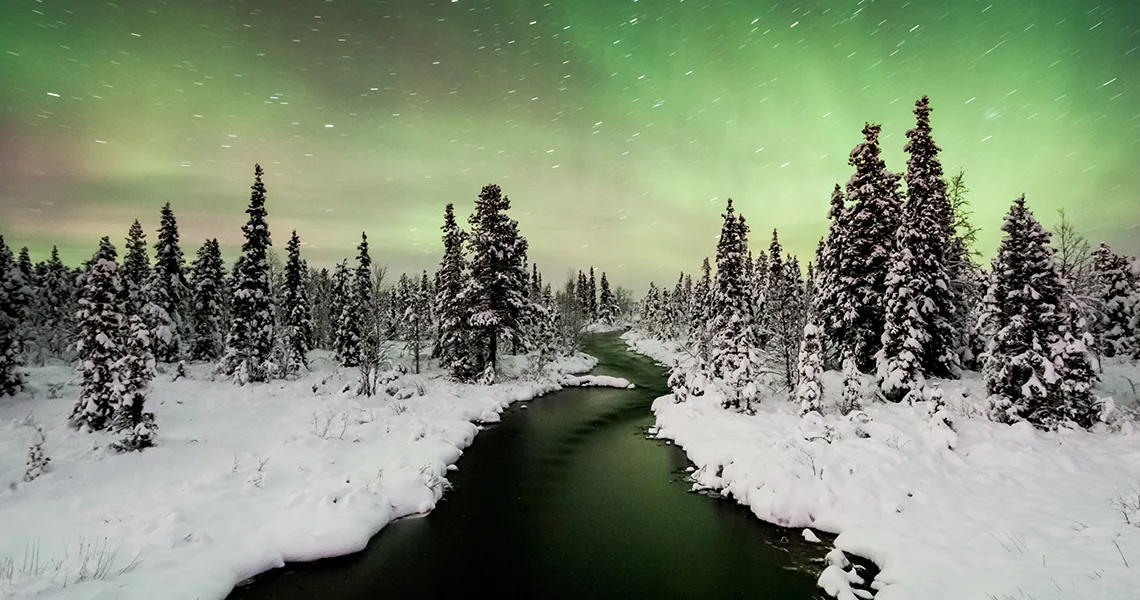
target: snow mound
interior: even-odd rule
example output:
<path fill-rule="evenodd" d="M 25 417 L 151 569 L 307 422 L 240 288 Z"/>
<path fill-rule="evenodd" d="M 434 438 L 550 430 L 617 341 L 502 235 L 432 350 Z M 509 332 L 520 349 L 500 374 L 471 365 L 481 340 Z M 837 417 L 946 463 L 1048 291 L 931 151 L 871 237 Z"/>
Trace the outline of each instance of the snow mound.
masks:
<path fill-rule="evenodd" d="M 968 373 L 962 380 L 941 382 L 946 407 L 938 410 L 925 400 L 911 404 L 867 403 L 865 410 L 842 416 L 835 410 L 842 396 L 842 374 L 824 373 L 824 412 L 800 416 L 798 404 L 782 396 L 766 397 L 752 416 L 723 410 L 715 387 L 679 402 L 670 394 L 653 402 L 658 437 L 675 441 L 698 468 L 691 474 L 697 489 L 711 489 L 750 507 L 759 518 L 778 525 L 839 534 L 818 585 L 831 596 L 857 598 L 866 593 L 851 588 L 855 574 L 842 552 L 866 557 L 881 569 L 873 584 L 877 600 L 1025 598 L 1140 598 L 1140 558 L 1140 438 L 1126 421 L 1088 431 L 1043 432 L 1025 424 L 1007 426 L 983 417 L 984 386 L 978 374 Z M 675 346 L 628 333 L 623 336 L 631 348 L 667 365 L 685 357 Z M 1140 379 L 1140 366 L 1114 367 L 1113 380 Z"/>
<path fill-rule="evenodd" d="M 568 375 L 563 378 L 562 384 L 568 387 L 609 387 L 627 389 L 631 389 L 636 386 L 624 378 L 601 375 Z"/>
<path fill-rule="evenodd" d="M 314 363 L 330 366 L 297 379 L 239 387 L 209 379 L 209 365 L 190 365 L 184 378 L 157 377 L 148 405 L 160 426 L 158 446 L 141 453 L 116 454 L 107 447 L 118 438 L 112 434 L 75 432 L 64 424 L 78 394 L 76 375 L 67 365 L 29 369 L 29 388 L 15 397 L 0 397 L 0 598 L 154 600 L 224 598 L 238 582 L 289 561 L 307 561 L 357 552 L 391 520 L 431 512 L 447 487 L 446 474 L 480 430 L 474 422 L 496 422 L 507 405 L 563 388 L 567 373 L 589 372 L 597 360 L 583 354 L 557 361 L 537 377 L 515 379 L 491 386 L 453 384 L 434 372 L 418 376 L 388 372 L 381 393 L 371 397 L 356 397 L 356 369 L 337 369 L 315 352 Z M 22 482 L 37 423 L 45 429 L 44 453 L 52 461 L 33 482 Z M 524 360 L 507 361 L 507 369 L 522 373 Z"/>

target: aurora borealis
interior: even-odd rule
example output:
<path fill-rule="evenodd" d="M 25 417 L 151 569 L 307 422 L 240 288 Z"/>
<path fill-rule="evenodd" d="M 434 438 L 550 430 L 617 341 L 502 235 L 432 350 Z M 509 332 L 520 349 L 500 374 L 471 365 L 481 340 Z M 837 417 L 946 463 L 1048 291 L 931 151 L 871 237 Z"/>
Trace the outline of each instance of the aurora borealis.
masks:
<path fill-rule="evenodd" d="M 948 174 L 964 167 L 984 255 L 996 248 L 1002 214 L 1022 191 L 1040 220 L 1051 225 L 1062 207 L 1086 236 L 1132 254 L 1140 249 L 1140 8 L 1134 0 L 1087 3 L 1068 0 L 809 0 L 787 3 L 729 0 L 308 0 L 119 0 L 5 0 L 0 15 L 0 230 L 10 246 L 29 245 L 37 261 L 56 243 L 71 264 L 89 256 L 102 234 L 120 242 L 136 217 L 153 237 L 161 204 L 172 202 L 188 255 L 204 238 L 217 236 L 231 255 L 238 242 L 255 161 L 265 166 L 270 224 L 279 250 L 293 227 L 300 232 L 310 262 L 326 265 L 351 254 L 362 229 L 368 232 L 375 259 L 397 273 L 435 267 L 444 203 L 466 216 L 482 184 L 502 184 L 537 263 L 556 280 L 569 267 L 599 266 L 617 283 L 639 288 L 652 278 L 672 284 L 679 269 L 693 272 L 712 250 L 724 199 L 732 196 L 753 227 L 752 248 L 764 248 L 775 226 L 789 250 L 807 258 L 825 229 L 829 192 L 851 175 L 846 159 L 865 121 L 880 122 L 889 169 L 906 169 L 902 149 L 915 98 L 932 97 L 934 133 Z"/>

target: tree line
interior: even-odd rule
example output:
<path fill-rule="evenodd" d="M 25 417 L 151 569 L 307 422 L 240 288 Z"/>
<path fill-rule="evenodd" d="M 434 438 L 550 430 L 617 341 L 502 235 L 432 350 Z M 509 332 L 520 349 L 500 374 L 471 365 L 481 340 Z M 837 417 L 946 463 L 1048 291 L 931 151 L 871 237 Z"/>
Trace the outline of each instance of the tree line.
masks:
<path fill-rule="evenodd" d="M 860 408 L 859 373 L 874 375 L 879 397 L 894 402 L 934 401 L 932 411 L 941 410 L 941 392 L 932 380 L 958 378 L 966 369 L 982 370 L 989 398 L 989 415 L 1000 422 L 1027 421 L 1045 429 L 1068 423 L 1087 428 L 1099 419 L 1101 408 L 1094 394 L 1102 358 L 1140 356 L 1140 271 L 1134 259 L 1116 254 L 1103 242 L 1093 250 L 1064 217 L 1055 240 L 1033 215 L 1022 196 L 1013 202 L 1001 228 L 1005 235 L 988 270 L 979 263 L 963 172 L 947 178 L 932 133 L 929 98 L 915 102 L 915 127 L 906 133 L 907 168 L 903 174 L 890 172 L 881 156 L 880 125 L 867 124 L 848 161 L 854 172 L 845 186 L 835 185 L 830 197 L 829 226 L 804 274 L 797 257 L 784 253 L 775 230 L 768 251 L 754 259 L 748 245 L 749 225 L 728 200 L 715 256 L 715 272 L 706 258 L 698 281 L 683 273 L 671 291 L 651 283 L 640 308 L 639 328 L 653 337 L 682 341 L 694 356 L 691 367 L 675 366 L 670 380 L 679 397 L 698 395 L 710 384 L 721 391 L 727 408 L 749 412 L 760 401 L 764 386 L 773 382 L 800 400 L 804 414 L 821 411 L 823 369 L 842 369 L 845 374 L 843 413 Z"/>
<path fill-rule="evenodd" d="M 615 323 L 633 306 L 627 290 L 611 290 L 605 273 L 596 281 L 593 267 L 570 278 L 556 292 L 527 257 L 528 243 L 509 213 L 510 201 L 497 184 L 481 188 L 465 230 L 459 226 L 452 203 L 445 206 L 442 229 L 443 256 L 435 273 L 403 274 L 390 286 L 386 267 L 372 262 L 366 233 L 362 232 L 354 263 L 342 259 L 333 269 L 310 267 L 301 254 L 302 241 L 295 230 L 288 239 L 284 263 L 272 251 L 263 169 L 256 164 L 240 254 L 227 272 L 217 239 L 206 239 L 188 267 L 181 249 L 177 221 L 169 203 L 162 207 L 152 261 L 144 229 L 137 219 L 129 228 L 122 258 L 108 236 L 101 239 L 93 256 L 75 269 L 65 266 L 54 247 L 49 260 L 33 265 L 26 247 L 15 257 L 0 235 L 0 395 L 18 393 L 25 384 L 25 363 L 55 358 L 75 362 L 83 380 L 69 423 L 80 430 L 122 432 L 118 450 L 137 450 L 154 445 L 155 416 L 144 409 L 149 387 L 161 364 L 169 365 L 175 378 L 183 375 L 187 360 L 214 363 L 213 375 L 240 385 L 294 377 L 308 368 L 311 349 L 330 350 L 340 366 L 359 371 L 358 393 L 376 394 L 383 372 L 397 365 L 390 354 L 402 351 L 417 374 L 430 361 L 456 381 L 493 384 L 499 371 L 498 358 L 506 352 L 529 355 L 531 372 L 539 372 L 558 355 L 574 352 L 582 329 L 592 322 Z"/>

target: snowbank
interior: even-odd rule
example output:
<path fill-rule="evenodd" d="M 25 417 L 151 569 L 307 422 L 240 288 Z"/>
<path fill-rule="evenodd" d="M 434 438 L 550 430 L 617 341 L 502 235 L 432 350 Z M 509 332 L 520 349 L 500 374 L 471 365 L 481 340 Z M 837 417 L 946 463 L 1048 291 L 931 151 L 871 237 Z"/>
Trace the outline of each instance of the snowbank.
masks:
<path fill-rule="evenodd" d="M 225 597 L 236 583 L 288 561 L 305 561 L 360 551 L 371 537 L 393 519 L 432 510 L 444 491 L 446 473 L 479 432 L 474 422 L 495 422 L 506 405 L 559 389 L 569 372 L 588 372 L 597 361 L 580 354 L 557 364 L 552 374 L 536 381 L 517 380 L 490 387 L 455 385 L 437 377 L 392 374 L 385 393 L 369 398 L 354 395 L 355 371 L 319 370 L 296 381 L 242 387 L 206 380 L 204 368 L 191 368 L 190 378 L 174 381 L 160 374 L 147 407 L 157 413 L 160 446 L 138 454 L 117 455 L 107 448 L 114 436 L 73 432 L 64 423 L 78 392 L 75 374 L 67 367 L 30 368 L 30 388 L 16 398 L 0 398 L 0 595 L 6 598 L 113 599 L 207 599 Z M 32 418 L 45 429 L 49 472 L 31 483 L 22 483 L 29 444 L 35 435 Z M 315 364 L 330 364 L 317 355 Z"/>
<path fill-rule="evenodd" d="M 628 389 L 635 388 L 634 384 L 623 378 L 603 375 L 568 375 L 563 378 L 562 384 L 567 387 L 610 387 Z"/>
<path fill-rule="evenodd" d="M 767 399 L 753 417 L 721 410 L 714 392 L 676 404 L 669 395 L 654 402 L 659 437 L 675 440 L 695 463 L 694 486 L 716 489 L 748 506 L 759 518 L 780 525 L 839 533 L 836 548 L 870 559 L 882 569 L 874 584 L 877 599 L 1106 598 L 1140 598 L 1140 438 L 1126 425 L 1121 432 L 1040 432 L 1029 426 L 1000 425 L 981 417 L 982 381 L 974 378 L 942 384 L 957 432 L 931 420 L 926 405 L 870 404 L 862 414 L 799 417 L 797 405 L 777 398 Z M 667 365 L 680 356 L 676 347 L 630 334 L 623 336 L 632 348 Z M 820 586 L 833 595 L 850 598 L 852 574 L 829 557 L 831 564 L 820 578 Z M 827 405 L 837 405 L 841 388 L 841 374 L 829 372 L 824 380 Z M 1133 364 L 1131 379 L 1140 374 Z"/>

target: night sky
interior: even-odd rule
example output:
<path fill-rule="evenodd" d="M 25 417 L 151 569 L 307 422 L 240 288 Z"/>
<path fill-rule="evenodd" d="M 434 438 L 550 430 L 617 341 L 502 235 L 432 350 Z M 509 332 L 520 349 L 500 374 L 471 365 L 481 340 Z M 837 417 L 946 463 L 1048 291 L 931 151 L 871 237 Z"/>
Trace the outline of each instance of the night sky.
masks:
<path fill-rule="evenodd" d="M 752 248 L 766 248 L 770 229 L 777 226 L 789 249 L 806 258 L 825 229 L 829 192 L 851 175 L 846 159 L 865 121 L 881 122 L 889 169 L 904 170 L 904 132 L 913 125 L 913 102 L 924 93 L 932 96 L 934 133 L 947 173 L 965 167 L 985 255 L 996 247 L 1001 216 L 1020 192 L 1048 226 L 1063 207 L 1087 236 L 1135 254 L 1140 243 L 1140 4 L 1134 0 L 809 0 L 781 3 L 752 0 L 309 0 L 119 0 L 0 0 L 0 231 L 12 246 L 29 245 L 38 260 L 57 242 L 71 264 L 91 255 L 102 234 L 120 242 L 136 217 L 154 237 L 160 205 L 172 202 L 188 256 L 206 236 L 218 238 L 233 257 L 256 161 L 265 166 L 270 224 L 278 247 L 298 228 L 310 262 L 326 265 L 351 254 L 362 229 L 368 231 L 374 258 L 396 272 L 433 268 L 440 253 L 439 228 L 447 201 L 465 216 L 483 183 L 502 184 L 538 264 L 558 280 L 567 267 L 600 266 L 622 285 L 641 287 L 651 278 L 672 283 L 678 270 L 694 271 L 714 247 L 723 200 L 732 196 L 753 227 Z"/>

